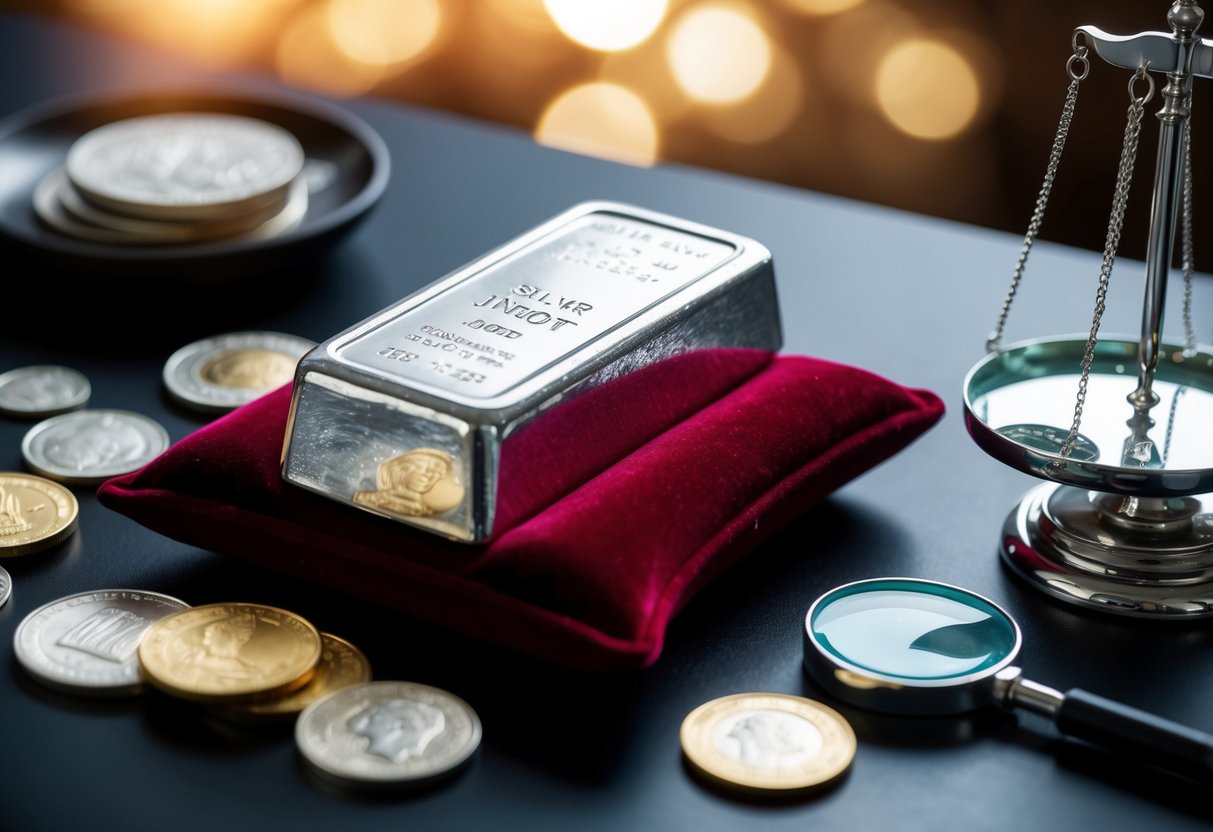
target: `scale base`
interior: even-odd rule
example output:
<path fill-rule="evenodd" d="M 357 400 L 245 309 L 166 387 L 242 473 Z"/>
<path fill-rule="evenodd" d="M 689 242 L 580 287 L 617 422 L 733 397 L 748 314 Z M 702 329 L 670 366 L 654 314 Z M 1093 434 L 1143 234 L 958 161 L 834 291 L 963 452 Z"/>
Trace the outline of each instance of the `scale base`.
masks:
<path fill-rule="evenodd" d="M 1036 588 L 1065 601 L 1102 612 L 1135 617 L 1172 620 L 1213 617 L 1213 495 L 1173 498 L 1129 497 L 1046 483 L 1031 490 L 1005 521 L 1000 554 L 1011 570 Z"/>

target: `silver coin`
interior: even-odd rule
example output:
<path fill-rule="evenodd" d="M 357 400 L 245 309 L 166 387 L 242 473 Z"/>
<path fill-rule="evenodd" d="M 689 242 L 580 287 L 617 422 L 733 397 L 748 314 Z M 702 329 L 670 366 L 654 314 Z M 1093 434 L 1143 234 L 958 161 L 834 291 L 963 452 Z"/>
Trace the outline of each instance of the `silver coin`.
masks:
<path fill-rule="evenodd" d="M 27 672 L 44 684 L 63 691 L 100 696 L 120 696 L 138 692 L 142 686 L 137 650 L 139 641 L 148 627 L 158 619 L 189 607 L 185 602 L 165 594 L 125 589 L 109 589 L 79 593 L 59 599 L 34 610 L 18 625 L 14 638 L 14 651 L 17 659 Z"/>
<path fill-rule="evenodd" d="M 212 113 L 173 113 L 128 119 L 99 127 L 77 140 L 69 151 L 65 167 L 70 181 L 87 199 L 102 208 L 135 217 L 162 220 L 193 220 L 230 217 L 283 198 L 302 169 L 305 155 L 297 139 L 287 131 L 267 122 L 240 116 Z"/>
<path fill-rule="evenodd" d="M 315 346 L 315 342 L 292 335 L 270 332 L 253 331 L 224 334 L 201 340 L 182 347 L 170 356 L 163 369 L 163 381 L 172 398 L 187 407 L 206 412 L 226 412 L 247 403 L 292 380 L 295 367 L 301 357 Z"/>
<path fill-rule="evenodd" d="M 35 188 L 32 199 L 35 212 L 44 223 L 63 234 L 93 242 L 117 245 L 167 245 L 224 241 L 269 239 L 286 233 L 299 225 L 308 211 L 308 183 L 302 178 L 291 184 L 286 201 L 267 219 L 250 229 L 242 227 L 236 219 L 177 223 L 135 219 L 111 214 L 111 222 L 100 224 L 80 217 L 65 205 L 65 200 L 70 201 L 74 190 L 61 169 L 48 173 Z M 214 236 L 217 229 L 232 232 L 227 236 Z M 94 219 L 100 209 L 92 208 Z"/>
<path fill-rule="evenodd" d="M 139 469 L 168 449 L 170 442 L 166 430 L 152 419 L 132 412 L 119 410 L 84 410 L 53 417 L 37 424 L 26 433 L 22 443 L 22 453 L 28 467 L 37 474 L 66 483 L 88 484 L 99 483 L 111 477 Z"/>
<path fill-rule="evenodd" d="M 0 375 L 0 413 L 22 417 L 43 417 L 72 410 L 81 407 L 88 401 L 91 391 L 90 383 L 84 375 L 71 368 L 54 365 L 35 365 L 8 371 Z"/>
<path fill-rule="evenodd" d="M 311 704 L 301 714 L 296 724 L 295 741 L 304 759 L 318 775 L 349 787 L 387 787 L 418 783 L 448 773 L 466 762 L 479 746 L 482 728 L 475 711 L 463 700 L 444 690 L 416 683 L 392 681 L 378 681 L 341 689 Z"/>
<path fill-rule="evenodd" d="M 11 596 L 12 588 L 12 580 L 10 574 L 2 567 L 0 567 L 0 607 L 4 606 Z"/>

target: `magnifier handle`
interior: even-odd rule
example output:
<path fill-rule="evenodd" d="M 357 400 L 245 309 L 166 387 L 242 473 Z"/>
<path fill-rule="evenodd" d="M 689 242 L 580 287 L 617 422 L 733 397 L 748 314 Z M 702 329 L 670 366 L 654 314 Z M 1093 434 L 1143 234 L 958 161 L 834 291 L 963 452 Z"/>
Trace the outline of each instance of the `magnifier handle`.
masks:
<path fill-rule="evenodd" d="M 1195 729 L 1084 691 L 1075 689 L 1066 693 L 1056 716 L 1056 725 L 1063 733 L 1089 741 L 1113 751 L 1131 754 L 1152 765 L 1201 781 L 1213 781 L 1213 736 Z"/>

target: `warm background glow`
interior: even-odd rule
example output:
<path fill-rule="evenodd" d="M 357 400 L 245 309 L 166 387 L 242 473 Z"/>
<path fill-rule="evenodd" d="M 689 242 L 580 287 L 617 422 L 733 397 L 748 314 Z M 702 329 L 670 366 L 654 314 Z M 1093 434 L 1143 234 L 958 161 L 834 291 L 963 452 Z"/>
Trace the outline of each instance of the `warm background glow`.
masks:
<path fill-rule="evenodd" d="M 646 39 L 657 29 L 666 12 L 667 0 L 545 0 L 545 5 L 555 23 L 565 35 L 575 42 L 592 49 L 610 52 L 626 50 L 636 46 Z"/>
<path fill-rule="evenodd" d="M 641 165 L 650 165 L 658 158 L 658 139 L 656 125 L 647 105 L 633 92 L 615 84 L 597 82 L 578 86 L 560 95 L 545 109 L 534 135 L 541 143 L 568 150 Z"/>
<path fill-rule="evenodd" d="M 670 34 L 667 48 L 671 69 L 678 84 L 691 99 L 712 104 L 728 104 L 738 102 L 753 94 L 766 78 L 771 62 L 770 41 L 764 31 L 741 6 L 711 4 L 692 8 L 676 22 Z"/>
<path fill-rule="evenodd" d="M 217 70 L 272 74 L 291 86 L 336 98 L 366 95 L 414 103 L 514 125 L 544 144 L 636 165 L 670 162 L 697 165 L 1022 233 L 1040 182 L 1068 78 L 1064 72 L 1073 28 L 1086 22 L 1120 34 L 1165 27 L 1165 10 L 1089 0 L 767 0 L 5 0 L 26 12 L 59 15 Z M 1043 235 L 1096 250 L 1102 245 L 1124 114 L 1126 77 L 1095 60 L 1084 89 Z M 1141 161 L 1131 196 L 1122 254 L 1141 257 L 1148 209 L 1150 164 Z M 1212 119 L 1198 96 L 1192 129 L 1196 148 L 1204 148 Z M 1213 164 L 1195 164 L 1197 211 L 1213 180 Z M 1143 156 L 1153 152 L 1143 132 Z"/>
<path fill-rule="evenodd" d="M 976 115 L 980 101 L 979 83 L 973 68 L 956 50 L 941 42 L 925 40 L 912 40 L 897 45 L 884 56 L 877 71 L 876 94 L 881 110 L 894 126 L 913 137 L 934 140 L 951 138 L 962 132 Z"/>

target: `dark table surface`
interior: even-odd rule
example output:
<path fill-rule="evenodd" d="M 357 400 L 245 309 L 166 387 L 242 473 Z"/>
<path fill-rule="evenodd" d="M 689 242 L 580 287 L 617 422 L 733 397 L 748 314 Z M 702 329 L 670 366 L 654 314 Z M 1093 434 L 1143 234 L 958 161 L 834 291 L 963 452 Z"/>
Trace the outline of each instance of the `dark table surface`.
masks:
<path fill-rule="evenodd" d="M 807 605 L 823 591 L 846 581 L 885 575 L 925 576 L 969 587 L 1008 607 L 1024 629 L 1024 673 L 1053 687 L 1083 687 L 1213 733 L 1213 634 L 1208 623 L 1164 626 L 1079 612 L 1024 589 L 1000 567 L 995 545 L 1004 516 L 1035 481 L 993 462 L 970 442 L 961 423 L 961 381 L 980 356 L 1020 244 L 1012 236 L 692 169 L 634 169 L 539 147 L 521 133 L 391 103 L 359 99 L 342 104 L 376 128 L 391 150 L 393 171 L 383 204 L 324 264 L 235 289 L 174 286 L 173 276 L 135 287 L 115 287 L 109 308 L 84 303 L 88 290 L 5 257 L 0 263 L 0 297 L 19 284 L 47 293 L 33 312 L 0 301 L 0 370 L 36 363 L 69 363 L 91 377 L 94 406 L 146 412 L 180 440 L 206 420 L 169 404 L 160 388 L 160 371 L 167 354 L 194 337 L 249 328 L 285 331 L 321 340 L 577 202 L 613 198 L 756 237 L 774 253 L 788 351 L 857 364 L 905 384 L 936 389 L 950 405 L 947 417 L 913 447 L 845 487 L 702 592 L 673 622 L 663 657 L 648 671 L 606 676 L 567 671 L 446 632 L 425 623 L 159 536 L 99 506 L 88 488 L 79 488 L 80 532 L 60 549 L 3 563 L 15 579 L 13 597 L 0 611 L 0 828 L 16 830 L 119 829 L 543 829 L 724 828 L 841 829 L 1208 828 L 1207 792 L 1061 737 L 1040 717 L 989 714 L 953 719 L 880 718 L 845 709 L 860 739 L 853 769 L 836 787 L 805 800 L 775 804 L 740 799 L 704 787 L 681 763 L 677 730 L 688 711 L 714 697 L 748 690 L 820 696 L 801 673 L 801 625 Z M 485 730 L 481 752 L 464 774 L 436 789 L 379 800 L 330 794 L 305 778 L 289 733 L 235 731 L 149 697 L 109 703 L 52 695 L 28 680 L 11 655 L 16 624 L 32 609 L 67 593 L 118 586 L 158 590 L 198 603 L 245 598 L 291 608 L 364 648 L 379 678 L 416 680 L 456 691 L 480 712 Z M 59 94 L 209 80 L 169 57 L 41 19 L 0 16 L 0 114 L 11 114 Z M 1040 244 L 1010 326 L 1010 339 L 1086 330 L 1099 264 L 1097 253 Z M 1137 327 L 1142 269 L 1125 261 L 1116 272 L 1104 331 L 1132 332 Z M 0 470 L 21 470 L 20 441 L 29 424 L 0 418 Z M 155 321 L 121 310 L 132 293 L 149 293 L 162 312 Z M 1213 289 L 1203 277 L 1196 286 L 1198 323 Z M 224 79 L 263 86 L 265 79 Z"/>

